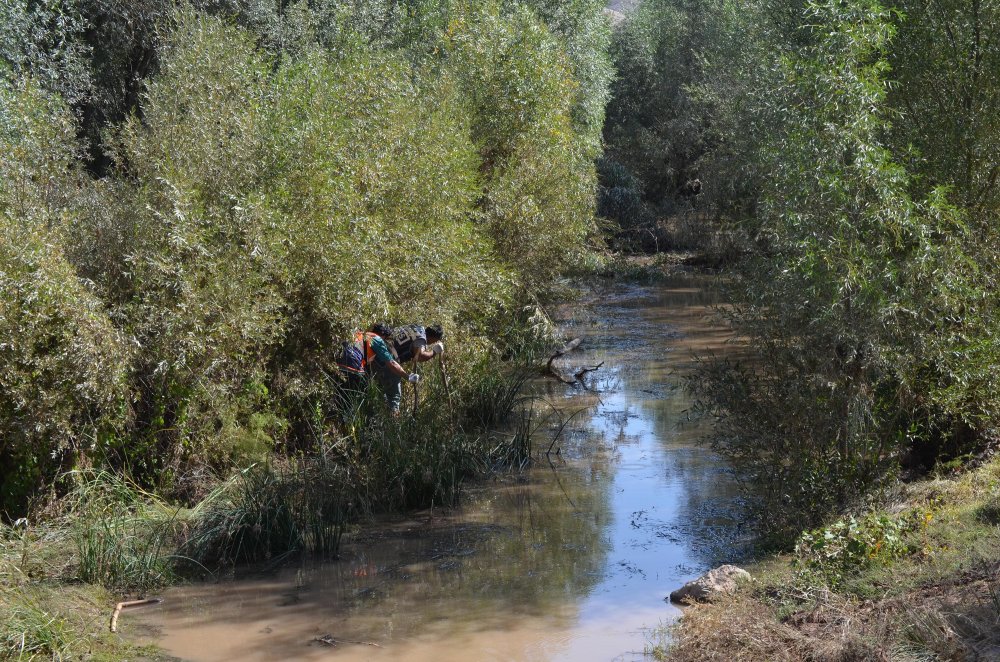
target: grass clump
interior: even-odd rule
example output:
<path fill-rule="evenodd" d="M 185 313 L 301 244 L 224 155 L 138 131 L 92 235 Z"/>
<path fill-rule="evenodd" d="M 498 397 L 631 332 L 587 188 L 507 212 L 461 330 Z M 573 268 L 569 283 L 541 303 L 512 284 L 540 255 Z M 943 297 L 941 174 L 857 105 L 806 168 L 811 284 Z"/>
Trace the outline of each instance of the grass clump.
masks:
<path fill-rule="evenodd" d="M 253 466 L 239 473 L 215 490 L 193 513 L 194 529 L 181 548 L 181 555 L 202 564 L 229 564 L 279 561 L 294 552 L 325 554 L 334 553 L 352 511 L 342 468 L 321 459 L 301 459 L 284 464 L 267 463 Z"/>
<path fill-rule="evenodd" d="M 986 525 L 1000 526 L 1000 495 L 994 495 L 976 509 L 976 517 L 979 522 Z"/>
<path fill-rule="evenodd" d="M 99 585 L 112 590 L 143 594 L 148 590 L 168 584 L 173 578 L 172 560 L 169 555 L 177 531 L 179 510 L 171 508 L 154 496 L 139 489 L 120 476 L 105 472 L 78 474 L 77 485 L 68 498 L 70 528 L 77 556 L 75 578 L 86 583 Z"/>

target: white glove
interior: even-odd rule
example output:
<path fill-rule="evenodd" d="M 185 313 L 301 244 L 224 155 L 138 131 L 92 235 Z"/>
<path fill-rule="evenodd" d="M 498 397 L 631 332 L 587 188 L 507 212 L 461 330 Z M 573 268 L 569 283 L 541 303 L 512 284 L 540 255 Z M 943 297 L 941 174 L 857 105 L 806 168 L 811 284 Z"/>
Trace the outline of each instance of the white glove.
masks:
<path fill-rule="evenodd" d="M 411 373 L 408 377 L 408 381 L 413 384 L 417 384 L 420 380 L 420 375 L 416 373 Z"/>
<path fill-rule="evenodd" d="M 442 354 L 444 350 L 444 346 L 442 341 L 438 341 L 428 346 L 428 348 L 435 356 Z"/>

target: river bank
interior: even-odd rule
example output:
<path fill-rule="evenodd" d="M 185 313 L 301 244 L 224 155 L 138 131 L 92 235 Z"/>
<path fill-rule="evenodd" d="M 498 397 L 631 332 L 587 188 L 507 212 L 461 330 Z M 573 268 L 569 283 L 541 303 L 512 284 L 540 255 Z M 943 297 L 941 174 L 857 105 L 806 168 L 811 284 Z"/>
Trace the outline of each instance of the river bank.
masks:
<path fill-rule="evenodd" d="M 839 660 L 846 661 L 1000 660 L 1000 461 L 993 459 L 980 466 L 898 486 L 887 507 L 860 513 L 803 536 L 794 554 L 770 557 L 748 567 L 755 579 L 732 596 L 714 603 L 691 606 L 674 626 L 664 630 L 656 652 L 657 659 L 696 662 L 708 660 Z"/>

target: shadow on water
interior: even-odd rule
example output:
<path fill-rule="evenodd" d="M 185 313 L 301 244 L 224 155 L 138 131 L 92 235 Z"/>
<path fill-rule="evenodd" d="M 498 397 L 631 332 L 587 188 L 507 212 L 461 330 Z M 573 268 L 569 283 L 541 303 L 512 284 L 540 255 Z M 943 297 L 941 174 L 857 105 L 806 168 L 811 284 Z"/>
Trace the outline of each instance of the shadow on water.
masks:
<path fill-rule="evenodd" d="M 729 351 L 726 334 L 710 315 L 713 295 L 704 277 L 687 277 L 658 286 L 616 286 L 552 311 L 567 335 L 583 337 L 581 349 L 558 360 L 568 372 L 603 362 L 601 369 L 585 375 L 586 388 L 574 388 L 552 380 L 540 380 L 532 386 L 541 403 L 537 448 L 545 449 L 565 418 L 576 413 L 559 436 L 551 456 L 542 455 L 531 470 L 471 489 L 462 509 L 429 511 L 369 527 L 344 541 L 342 560 L 284 569 L 272 577 L 181 587 L 166 592 L 163 604 L 130 618 L 133 635 L 149 637 L 174 655 L 191 660 L 271 659 L 540 660 L 641 659 L 646 630 L 675 617 L 679 611 L 662 600 L 672 589 L 715 564 L 740 557 L 743 533 L 730 512 L 735 494 L 724 466 L 697 442 L 699 426 L 683 423 L 689 404 L 678 377 L 690 365 L 692 352 Z"/>

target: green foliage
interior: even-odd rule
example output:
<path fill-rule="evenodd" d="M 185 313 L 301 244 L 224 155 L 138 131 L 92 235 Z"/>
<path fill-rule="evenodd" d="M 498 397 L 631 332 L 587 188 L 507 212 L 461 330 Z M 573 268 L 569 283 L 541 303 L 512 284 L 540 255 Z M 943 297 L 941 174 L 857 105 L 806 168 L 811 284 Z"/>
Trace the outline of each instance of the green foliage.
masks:
<path fill-rule="evenodd" d="M 989 157 L 1000 147 L 1000 87 L 992 74 L 1000 65 L 1000 49 L 995 38 L 1000 27 L 1000 9 L 992 2 L 951 0 L 931 2 L 927 0 L 901 0 L 892 4 L 900 10 L 899 33 L 890 57 L 894 79 L 899 83 L 890 91 L 890 100 L 903 116 L 893 127 L 895 142 L 916 151 L 913 167 L 923 176 L 921 184 L 924 188 L 944 185 L 954 188 L 954 199 L 970 212 L 983 233 L 981 240 L 990 242 L 988 250 L 995 250 L 988 219 L 1000 203 L 1000 185 L 996 160 Z"/>
<path fill-rule="evenodd" d="M 343 467 L 319 459 L 298 460 L 286 466 L 254 465 L 238 474 L 218 488 L 199 505 L 193 516 L 194 527 L 179 553 L 201 564 L 229 564 L 280 560 L 294 551 L 328 555 L 335 552 L 345 525 L 353 511 Z"/>
<path fill-rule="evenodd" d="M 33 495 L 81 456 L 101 447 L 120 429 L 125 417 L 126 373 L 121 359 L 129 355 L 121 334 L 112 324 L 102 303 L 77 276 L 61 247 L 60 227 L 75 220 L 70 198 L 75 188 L 73 126 L 66 108 L 29 82 L 13 84 L 0 83 L 0 151 L 6 155 L 0 162 L 0 335 L 5 339 L 0 345 L 0 511 L 20 512 Z"/>
<path fill-rule="evenodd" d="M 769 515 L 764 528 L 788 541 L 804 524 L 816 525 L 892 475 L 902 453 L 914 448 L 946 460 L 968 452 L 978 430 L 994 419 L 993 367 L 997 363 L 993 306 L 988 291 L 992 267 L 978 241 L 973 209 L 957 207 L 953 189 L 928 187 L 907 146 L 897 143 L 889 60 L 900 40 L 912 37 L 895 29 L 904 18 L 877 3 L 859 0 L 850 2 L 809 2 L 800 9 L 792 3 L 751 4 L 749 14 L 722 13 L 721 45 L 698 95 L 715 107 L 714 123 L 723 146 L 706 157 L 706 167 L 736 159 L 719 172 L 745 167 L 751 188 L 719 208 L 733 214 L 732 236 L 743 243 L 730 318 L 738 332 L 748 338 L 756 356 L 753 367 L 714 363 L 695 384 L 708 410 L 721 416 L 716 442 L 754 486 L 752 503 Z"/>
<path fill-rule="evenodd" d="M 196 436 L 207 443 L 221 429 L 248 424 L 249 411 L 263 399 L 251 387 L 264 380 L 265 349 L 280 338 L 281 322 L 277 311 L 282 302 L 265 268 L 269 255 L 253 249 L 267 241 L 268 224 L 254 213 L 248 198 L 264 178 L 272 160 L 265 141 L 268 61 L 256 54 L 251 38 L 213 19 L 188 14 L 179 18 L 177 30 L 163 52 L 162 75 L 148 86 L 144 123 L 132 119 L 118 137 L 118 159 L 131 165 L 135 180 L 124 221 L 133 223 L 125 245 L 107 247 L 122 253 L 101 261 L 107 264 L 131 263 L 128 285 L 134 293 L 122 310 L 143 352 L 135 369 L 140 390 L 137 405 L 139 432 L 155 443 L 153 453 L 130 453 L 134 471 L 144 473 L 163 468 L 155 463 L 162 458 L 168 465 L 181 461 L 185 446 Z M 194 447 L 194 451 L 208 454 L 208 459 L 225 459 L 225 448 Z"/>
<path fill-rule="evenodd" d="M 711 146 L 706 106 L 693 97 L 690 88 L 702 81 L 703 52 L 717 47 L 717 31 L 724 8 L 722 2 L 694 3 L 687 0 L 656 0 L 640 3 L 615 32 L 611 51 L 619 73 L 613 85 L 604 135 L 611 155 L 639 178 L 645 200 L 664 209 L 668 215 L 687 206 L 680 192 L 686 182 L 699 176 L 699 161 Z M 725 182 L 717 181 L 714 186 L 725 186 Z"/>
<path fill-rule="evenodd" d="M 598 172 L 600 183 L 598 192 L 597 211 L 600 216 L 615 222 L 621 231 L 639 230 L 649 227 L 653 220 L 653 214 L 643 200 L 643 183 L 623 165 L 609 158 L 598 161 Z"/>
<path fill-rule="evenodd" d="M 13 21 L 0 32 L 4 67 L 0 124 L 3 153 L 0 203 L 1 331 L 12 340 L 0 346 L 0 427 L 4 510 L 20 515 L 28 498 L 73 464 L 97 463 L 188 498 L 186 474 L 207 467 L 221 471 L 259 461 L 275 450 L 312 452 L 342 432 L 327 413 L 337 388 L 335 361 L 340 339 L 376 320 L 440 322 L 468 349 L 468 365 L 494 353 L 519 316 L 511 314 L 577 256 L 592 226 L 597 138 L 607 80 L 606 27 L 599 3 L 491 3 L 469 7 L 430 0 L 418 3 L 301 2 L 280 6 L 267 2 L 198 2 L 169 8 L 156 0 L 131 5 L 79 1 L 29 5 L 12 1 L 3 6 Z M 427 463 L 451 472 L 455 420 Z M 87 154 L 77 135 L 98 139 L 88 165 L 107 176 L 96 181 L 86 173 Z M 460 380 L 452 417 L 456 419 L 465 392 Z M 71 95 L 61 80 L 83 86 Z M 133 77 L 152 72 L 139 89 Z"/>
<path fill-rule="evenodd" d="M 829 526 L 802 533 L 796 545 L 793 563 L 798 569 L 799 581 L 821 580 L 826 586 L 835 587 L 841 585 L 847 577 L 875 564 L 886 565 L 910 551 L 905 536 L 930 520 L 922 519 L 915 515 L 891 517 L 883 513 L 870 512 L 860 519 L 851 516 L 838 520 Z"/>
<path fill-rule="evenodd" d="M 577 87 L 571 112 L 578 142 L 590 161 L 602 155 L 602 134 L 605 118 L 605 109 L 610 97 L 610 85 L 614 72 L 609 53 L 611 45 L 612 33 L 610 23 L 603 12 L 606 3 L 602 0 L 528 0 L 527 5 L 533 9 L 553 34 L 557 35 L 563 43 Z"/>
<path fill-rule="evenodd" d="M 551 279 L 574 255 L 592 226 L 595 167 L 587 158 L 587 146 L 579 144 L 573 126 L 573 103 L 578 87 L 559 41 L 527 8 L 516 6 L 507 14 L 500 7 L 486 3 L 451 21 L 446 38 L 449 67 L 454 71 L 470 106 L 472 139 L 479 152 L 484 189 L 477 215 L 487 228 L 499 258 L 516 267 L 527 284 L 536 288 Z"/>
<path fill-rule="evenodd" d="M 25 0 L 4 0 L 0 5 L 0 66 L 5 63 L 15 78 L 35 76 L 43 87 L 58 94 L 70 105 L 85 101 L 92 93 L 93 81 L 88 61 L 92 49 L 83 41 L 83 34 L 89 25 L 75 3 L 58 0 L 44 0 L 36 2 Z"/>

